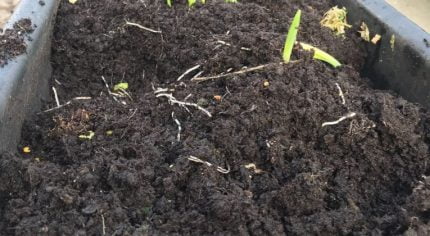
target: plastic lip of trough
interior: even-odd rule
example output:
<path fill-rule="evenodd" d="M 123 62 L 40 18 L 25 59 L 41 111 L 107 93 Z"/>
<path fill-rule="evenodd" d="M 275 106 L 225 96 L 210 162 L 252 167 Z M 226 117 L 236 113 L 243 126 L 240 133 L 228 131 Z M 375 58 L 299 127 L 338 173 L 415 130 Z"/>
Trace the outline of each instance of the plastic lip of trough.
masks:
<path fill-rule="evenodd" d="M 349 22 L 357 26 L 364 22 L 368 25 L 371 32 L 380 34 L 383 37 L 378 45 L 368 44 L 367 46 L 368 55 L 365 66 L 363 70 L 363 75 L 370 77 L 379 89 L 389 89 L 394 91 L 406 99 L 412 102 L 420 103 L 423 107 L 430 108 L 430 48 L 428 44 L 430 41 L 430 34 L 425 31 L 402 14 L 385 1 L 377 0 L 334 0 L 340 6 L 345 6 L 348 10 L 348 18 Z M 392 49 L 390 41 L 393 34 L 395 38 L 393 47 Z"/>
<path fill-rule="evenodd" d="M 0 154 L 3 152 L 16 150 L 16 146 L 20 138 L 23 121 L 27 118 L 34 112 L 39 110 L 41 106 L 42 100 L 48 93 L 48 85 L 51 74 L 50 55 L 52 30 L 57 9 L 59 4 L 58 0 L 45 1 L 44 5 L 35 0 L 21 0 L 11 17 L 3 28 L 13 28 L 13 24 L 23 18 L 29 18 L 35 27 L 33 32 L 27 36 L 32 38 L 30 41 L 26 36 L 27 52 L 9 61 L 4 67 L 0 67 Z"/>

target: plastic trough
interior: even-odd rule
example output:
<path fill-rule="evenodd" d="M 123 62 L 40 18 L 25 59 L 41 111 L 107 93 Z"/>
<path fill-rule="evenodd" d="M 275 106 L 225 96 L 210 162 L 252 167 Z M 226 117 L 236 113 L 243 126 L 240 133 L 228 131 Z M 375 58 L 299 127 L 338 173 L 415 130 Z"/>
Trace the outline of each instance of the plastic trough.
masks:
<path fill-rule="evenodd" d="M 4 67 L 0 68 L 0 152 L 14 150 L 19 140 L 23 121 L 34 112 L 39 110 L 41 106 L 42 100 L 48 93 L 48 84 L 51 73 L 50 58 L 51 38 L 55 15 L 59 4 L 58 0 L 49 0 L 42 4 L 35 0 L 21 0 L 14 13 L 6 24 L 4 28 L 13 28 L 14 23 L 23 18 L 29 18 L 36 27 L 33 32 L 29 35 L 32 40 L 26 39 L 27 49 L 26 53 L 17 57 L 10 61 Z"/>
<path fill-rule="evenodd" d="M 338 5 L 347 7 L 349 14 L 348 21 L 359 26 L 363 21 L 367 23 L 372 33 L 379 33 L 383 38 L 377 45 L 367 44 L 369 55 L 362 73 L 373 79 L 378 88 L 393 90 L 412 102 L 417 102 L 430 109 L 430 49 L 426 43 L 430 43 L 430 35 L 423 30 L 384 1 L 378 0 L 334 0 Z M 27 53 L 16 58 L 0 69 L 0 152 L 16 150 L 16 145 L 19 140 L 23 121 L 30 115 L 40 109 L 42 100 L 48 93 L 49 79 L 51 75 L 50 56 L 51 37 L 55 14 L 59 4 L 58 0 L 46 0 L 44 7 L 35 0 L 22 0 L 15 12 L 5 27 L 10 29 L 17 20 L 24 18 L 30 18 L 37 27 L 31 35 L 33 41 L 27 41 Z M 393 34 L 396 38 L 394 48 L 391 47 L 390 39 Z"/>

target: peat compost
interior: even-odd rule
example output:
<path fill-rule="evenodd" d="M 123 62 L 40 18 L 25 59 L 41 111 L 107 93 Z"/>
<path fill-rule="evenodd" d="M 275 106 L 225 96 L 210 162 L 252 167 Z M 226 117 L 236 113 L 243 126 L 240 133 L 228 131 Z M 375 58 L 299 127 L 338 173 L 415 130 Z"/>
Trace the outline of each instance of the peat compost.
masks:
<path fill-rule="evenodd" d="M 64 0 L 60 6 L 54 33 L 52 53 L 53 73 L 52 84 L 56 89 L 62 107 L 35 115 L 24 127 L 21 144 L 16 153 L 4 153 L 0 160 L 0 231 L 7 235 L 236 235 L 400 235 L 421 235 L 429 233 L 430 205 L 430 169 L 428 165 L 430 137 L 430 116 L 427 111 L 391 93 L 372 89 L 370 82 L 358 74 L 366 56 L 355 29 L 348 29 L 345 37 L 335 35 L 319 23 L 324 13 L 333 6 L 331 1 L 282 1 L 250 0 L 235 4 L 227 4 L 220 0 L 212 0 L 189 9 L 184 1 L 176 1 L 171 9 L 162 1 L 135 0 L 113 1 L 79 0 L 75 5 Z M 345 65 L 337 70 L 319 61 L 312 60 L 311 55 L 296 48 L 293 53 L 294 63 L 281 64 L 281 51 L 289 23 L 298 8 L 303 11 L 298 40 L 312 44 L 330 53 Z M 270 63 L 274 64 L 261 70 L 198 83 L 191 80 L 195 75 L 211 76 Z M 113 86 L 121 82 L 129 83 L 128 94 L 111 94 Z M 333 121 L 352 113 L 357 114 L 334 125 L 321 127 L 323 123 Z M 196 65 L 201 66 L 176 81 L 184 72 Z M 56 108 L 56 101 L 46 101 L 46 109 Z M 126 23 L 131 22 L 150 28 L 152 32 Z M 93 138 L 79 138 L 93 132 Z M 196 104 L 177 105 L 177 101 Z M 28 147 L 32 150 L 24 154 L 23 147 Z M 339 95 L 342 90 L 345 102 Z M 92 97 L 84 100 L 75 97 Z"/>

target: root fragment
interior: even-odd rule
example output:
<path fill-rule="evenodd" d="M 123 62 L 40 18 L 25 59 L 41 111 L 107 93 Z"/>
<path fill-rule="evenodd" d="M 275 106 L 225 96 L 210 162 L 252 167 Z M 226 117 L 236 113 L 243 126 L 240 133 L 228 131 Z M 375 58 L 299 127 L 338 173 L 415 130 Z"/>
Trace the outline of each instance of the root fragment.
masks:
<path fill-rule="evenodd" d="M 201 67 L 201 65 L 197 65 L 193 67 L 184 72 L 181 76 L 178 77 L 177 81 L 180 81 L 182 79 L 188 74 L 194 71 L 195 70 L 196 70 Z"/>
<path fill-rule="evenodd" d="M 71 104 L 73 101 L 82 100 L 89 100 L 93 98 L 89 97 L 76 97 L 71 100 L 59 106 L 49 109 L 43 111 L 42 113 L 50 112 L 64 107 Z"/>
<path fill-rule="evenodd" d="M 56 87 L 52 87 L 52 88 L 54 95 L 55 100 L 58 108 L 59 107 L 61 106 L 59 100 L 57 92 L 55 88 Z"/>
<path fill-rule="evenodd" d="M 339 96 L 341 97 L 342 103 L 344 106 L 346 102 L 345 99 L 344 94 L 339 84 L 337 83 L 335 83 L 337 87 L 339 92 Z"/>
<path fill-rule="evenodd" d="M 336 125 L 345 120 L 345 119 L 349 119 L 355 117 L 356 115 L 356 113 L 355 112 L 351 112 L 346 115 L 342 117 L 335 121 L 329 122 L 324 122 L 322 125 L 322 127 Z"/>
<path fill-rule="evenodd" d="M 187 159 L 193 162 L 200 163 L 205 165 L 209 167 L 215 167 L 217 171 L 224 174 L 228 174 L 230 172 L 230 168 L 226 169 L 219 166 L 214 166 L 213 164 L 206 161 L 204 161 L 199 158 L 190 155 Z"/>
<path fill-rule="evenodd" d="M 141 25 L 136 23 L 130 22 L 126 20 L 126 25 L 134 26 L 139 28 L 153 33 L 157 33 L 161 34 L 163 32 L 161 31 L 156 30 L 146 27 L 145 27 Z"/>
<path fill-rule="evenodd" d="M 260 70 L 276 65 L 280 65 L 285 64 L 282 62 L 280 63 L 271 63 L 253 67 L 248 68 L 234 72 L 223 74 L 218 75 L 214 76 L 204 77 L 196 77 L 191 79 L 191 81 L 197 82 L 201 82 L 211 80 L 217 79 L 234 76 L 234 75 L 238 75 L 247 73 Z"/>
<path fill-rule="evenodd" d="M 182 107 L 186 108 L 186 106 L 189 106 L 194 107 L 206 114 L 207 116 L 212 117 L 212 114 L 207 110 L 195 103 L 191 103 L 187 102 L 179 101 L 171 94 L 164 93 L 160 93 L 156 95 L 157 99 L 159 97 L 164 97 L 168 98 L 169 103 L 172 104 L 177 104 Z"/>
<path fill-rule="evenodd" d="M 181 139 L 181 134 L 182 128 L 181 124 L 179 120 L 175 118 L 174 112 L 172 112 L 172 118 L 175 122 L 178 127 L 177 140 L 179 143 Z"/>

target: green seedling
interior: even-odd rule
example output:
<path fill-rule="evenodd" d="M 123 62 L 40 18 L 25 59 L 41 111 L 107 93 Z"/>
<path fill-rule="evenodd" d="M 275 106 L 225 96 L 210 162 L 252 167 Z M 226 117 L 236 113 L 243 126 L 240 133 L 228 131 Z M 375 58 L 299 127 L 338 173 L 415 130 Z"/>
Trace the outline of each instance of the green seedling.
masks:
<path fill-rule="evenodd" d="M 96 134 L 92 131 L 88 131 L 87 134 L 88 135 L 79 135 L 79 137 L 80 139 L 84 139 L 91 140 L 95 135 Z"/>
<path fill-rule="evenodd" d="M 113 91 L 115 92 L 127 90 L 129 86 L 128 83 L 124 82 L 120 83 L 119 83 L 114 86 Z"/>
<path fill-rule="evenodd" d="M 237 0 L 225 0 L 226 3 L 236 3 L 239 1 Z"/>
<path fill-rule="evenodd" d="M 171 7 L 172 7 L 172 0 L 166 0 L 168 6 Z"/>
<path fill-rule="evenodd" d="M 188 6 L 191 7 L 196 3 L 196 0 L 188 0 Z"/>
<path fill-rule="evenodd" d="M 286 39 L 283 51 L 283 61 L 286 63 L 290 62 L 291 54 L 292 54 L 292 50 L 294 46 L 297 36 L 298 30 L 299 24 L 300 26 L 301 10 L 298 10 L 295 15 L 289 29 Z"/>
<path fill-rule="evenodd" d="M 311 45 L 304 43 L 300 42 L 300 46 L 305 50 L 310 51 L 314 51 L 314 53 L 313 58 L 319 60 L 329 63 L 331 65 L 336 68 L 337 67 L 341 66 L 341 63 L 336 59 L 332 56 L 324 51 Z"/>

